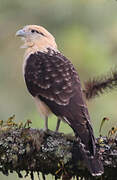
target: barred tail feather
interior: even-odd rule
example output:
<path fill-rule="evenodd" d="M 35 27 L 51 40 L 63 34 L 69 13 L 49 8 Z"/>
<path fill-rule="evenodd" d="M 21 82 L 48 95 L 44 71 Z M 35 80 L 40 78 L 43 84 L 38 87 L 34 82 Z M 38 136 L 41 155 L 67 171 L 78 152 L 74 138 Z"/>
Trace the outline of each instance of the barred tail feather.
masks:
<path fill-rule="evenodd" d="M 100 159 L 99 155 L 96 151 L 95 139 L 94 135 L 93 130 L 90 123 L 89 124 L 89 120 L 87 120 L 87 124 L 86 128 L 85 126 L 81 128 L 82 124 L 77 124 L 76 122 L 75 126 L 73 123 L 72 126 L 71 126 L 75 134 L 77 140 L 78 154 L 80 151 L 81 157 L 81 158 L 84 162 L 90 172 L 92 176 L 101 176 L 103 173 L 104 172 L 103 165 Z M 69 122 L 71 121 L 69 118 Z"/>
<path fill-rule="evenodd" d="M 86 165 L 92 176 L 101 176 L 104 172 L 103 166 L 102 163 L 97 154 L 96 154 L 93 156 L 89 155 L 89 153 L 85 148 L 84 144 L 82 144 L 80 139 L 78 138 L 77 137 L 78 147 L 78 151 L 79 151 L 81 155 L 81 159 L 83 160 Z"/>
<path fill-rule="evenodd" d="M 101 176 L 102 175 L 104 171 L 103 166 L 101 160 L 100 160 L 96 157 L 95 156 L 92 160 L 91 158 L 90 165 L 89 169 L 93 177 L 94 176 Z"/>

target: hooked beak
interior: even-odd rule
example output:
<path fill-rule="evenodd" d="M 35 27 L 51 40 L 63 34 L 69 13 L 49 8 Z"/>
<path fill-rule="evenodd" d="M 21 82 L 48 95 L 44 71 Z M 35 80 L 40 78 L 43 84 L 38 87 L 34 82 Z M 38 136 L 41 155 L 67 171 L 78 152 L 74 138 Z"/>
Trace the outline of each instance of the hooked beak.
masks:
<path fill-rule="evenodd" d="M 26 35 L 26 31 L 23 29 L 21 29 L 16 32 L 16 36 L 23 37 L 27 36 Z"/>

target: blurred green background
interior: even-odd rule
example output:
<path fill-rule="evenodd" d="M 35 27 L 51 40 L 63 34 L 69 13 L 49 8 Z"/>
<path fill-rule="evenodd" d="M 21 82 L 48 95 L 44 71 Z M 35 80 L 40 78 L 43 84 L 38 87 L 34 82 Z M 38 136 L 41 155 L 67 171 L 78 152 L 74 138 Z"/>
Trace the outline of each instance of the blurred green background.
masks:
<path fill-rule="evenodd" d="M 22 71 L 22 65 L 24 50 L 19 48 L 22 43 L 15 35 L 16 31 L 25 25 L 30 24 L 34 24 L 41 25 L 48 29 L 56 38 L 56 41 L 61 52 L 70 59 L 78 71 L 82 83 L 93 77 L 105 74 L 114 68 L 116 71 L 117 65 L 117 1 L 113 0 L 32 0 L 0 0 L 0 119 L 7 120 L 7 118 L 13 114 L 16 114 L 16 121 L 26 121 L 27 119 L 31 119 L 33 123 L 32 127 L 43 127 L 43 121 L 39 116 L 31 97 L 27 92 L 25 84 L 23 80 Z M 87 102 L 95 133 L 96 136 L 100 134 L 98 133 L 101 120 L 105 116 L 109 117 L 110 121 L 105 124 L 103 130 L 103 134 L 106 135 L 108 131 L 112 126 L 117 124 L 117 92 L 114 91 L 110 93 L 105 93 L 104 95 Z M 16 173 L 7 177 L 1 174 L 0 175 L 0 180 L 18 180 Z M 54 130 L 56 122 L 55 117 L 51 117 L 49 123 L 49 127 Z M 60 130 L 66 132 L 73 132 L 66 124 L 62 123 Z M 52 180 L 52 177 L 48 175 L 48 180 Z"/>

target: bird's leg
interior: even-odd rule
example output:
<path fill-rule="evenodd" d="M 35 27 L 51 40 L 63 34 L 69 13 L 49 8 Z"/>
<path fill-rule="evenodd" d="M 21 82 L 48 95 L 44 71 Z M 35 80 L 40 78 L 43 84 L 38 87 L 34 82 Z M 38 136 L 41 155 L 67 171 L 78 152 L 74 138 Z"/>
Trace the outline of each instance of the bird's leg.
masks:
<path fill-rule="evenodd" d="M 48 129 L 48 117 L 45 117 L 45 119 L 44 130 L 47 131 Z"/>
<path fill-rule="evenodd" d="M 58 132 L 60 125 L 61 119 L 59 117 L 57 120 L 56 130 L 54 131 Z"/>

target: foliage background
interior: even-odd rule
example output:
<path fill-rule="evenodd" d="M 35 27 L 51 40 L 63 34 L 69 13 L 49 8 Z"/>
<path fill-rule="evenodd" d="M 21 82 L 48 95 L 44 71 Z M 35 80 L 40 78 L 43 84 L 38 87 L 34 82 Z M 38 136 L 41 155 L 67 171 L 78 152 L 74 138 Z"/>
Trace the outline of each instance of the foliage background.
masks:
<path fill-rule="evenodd" d="M 30 118 L 33 122 L 33 127 L 43 127 L 43 121 L 39 116 L 32 99 L 27 92 L 23 79 L 22 72 L 22 62 L 24 51 L 24 49 L 19 49 L 22 42 L 17 38 L 15 36 L 16 31 L 25 25 L 30 24 L 37 24 L 45 27 L 56 37 L 56 41 L 61 52 L 69 58 L 75 66 L 80 76 L 82 83 L 90 78 L 105 74 L 114 68 L 116 71 L 117 65 L 117 2 L 114 0 L 33 0 L 35 1 L 29 0 L 0 0 L 0 119 L 7 120 L 8 117 L 15 113 L 16 117 L 16 121 L 25 121 Z M 89 102 L 87 101 L 96 137 L 98 134 L 99 126 L 102 119 L 105 116 L 109 117 L 110 121 L 104 125 L 103 134 L 107 134 L 108 130 L 114 125 L 116 125 L 117 119 L 117 92 L 113 90 L 113 92 L 105 94 Z M 18 179 L 17 175 L 14 174 L 7 177 L 0 174 L 0 179 L 5 180 L 7 179 L 11 180 Z M 55 129 L 55 117 L 50 117 L 49 126 L 51 129 Z M 70 128 L 67 125 L 62 123 L 61 127 L 61 131 L 68 132 L 72 132 Z M 53 178 L 48 176 L 48 180 Z"/>

